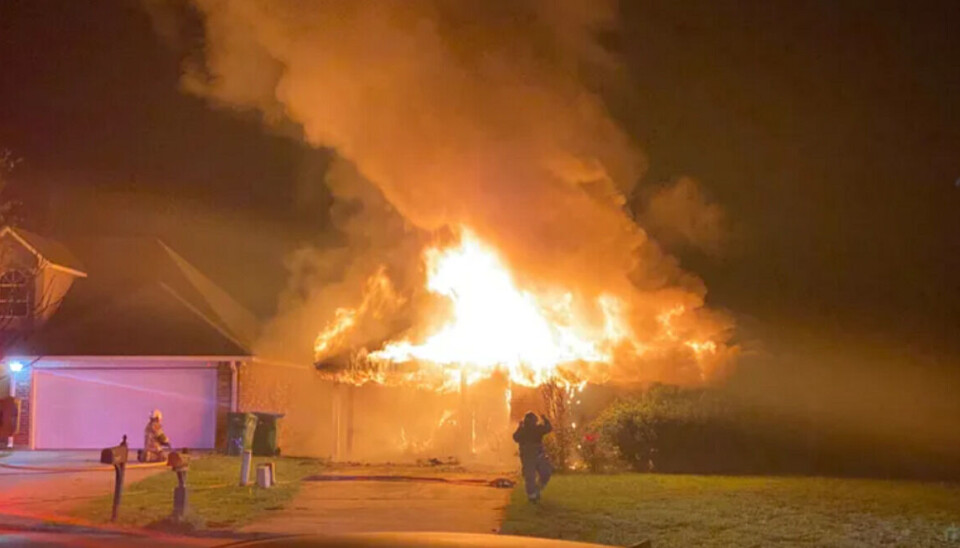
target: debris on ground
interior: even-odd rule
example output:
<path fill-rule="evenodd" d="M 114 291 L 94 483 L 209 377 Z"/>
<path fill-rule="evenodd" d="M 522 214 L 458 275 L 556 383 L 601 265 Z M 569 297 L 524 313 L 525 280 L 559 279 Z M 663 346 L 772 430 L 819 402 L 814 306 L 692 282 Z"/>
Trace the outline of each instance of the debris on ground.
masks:
<path fill-rule="evenodd" d="M 491 480 L 476 478 L 450 478 L 431 476 L 387 475 L 351 475 L 329 474 L 319 474 L 302 478 L 301 481 L 308 482 L 334 482 L 357 481 L 392 482 L 417 482 L 451 484 L 499 488 L 511 488 L 516 485 L 515 481 L 507 478 L 498 478 Z"/>
<path fill-rule="evenodd" d="M 451 456 L 444 458 L 436 458 L 436 457 L 425 459 L 417 459 L 416 462 L 417 466 L 455 466 L 460 465 L 460 461 L 457 457 Z"/>

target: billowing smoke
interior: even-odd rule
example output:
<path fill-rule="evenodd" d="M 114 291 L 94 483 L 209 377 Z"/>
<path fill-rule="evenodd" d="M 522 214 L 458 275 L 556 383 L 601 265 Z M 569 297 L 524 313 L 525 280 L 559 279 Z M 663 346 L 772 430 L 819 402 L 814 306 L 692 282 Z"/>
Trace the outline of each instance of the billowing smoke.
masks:
<path fill-rule="evenodd" d="M 682 177 L 670 185 L 659 189 L 646 200 L 641 219 L 643 226 L 667 246 L 691 246 L 714 255 L 721 253 L 727 235 L 726 220 L 722 207 L 709 201 L 697 181 L 688 177 Z"/>
<path fill-rule="evenodd" d="M 344 241 L 321 252 L 305 251 L 291 258 L 294 279 L 277 321 L 267 330 L 263 351 L 279 353 L 296 347 L 309 356 L 316 331 L 333 320 L 337 308 L 357 307 L 370 277 L 383 269 L 398 299 L 383 299 L 353 322 L 355 329 L 341 344 L 348 346 L 386 337 L 416 321 L 418 297 L 407 289 L 423 282 L 417 257 L 425 242 L 465 227 L 498 250 L 524 286 L 546 289 L 562 288 L 588 303 L 602 294 L 615 295 L 627 305 L 630 324 L 642 344 L 669 336 L 714 341 L 709 360 L 697 356 L 698 348 L 683 346 L 622 361 L 611 380 L 702 380 L 728 361 L 729 320 L 704 308 L 705 288 L 699 279 L 681 269 L 625 211 L 626 199 L 643 174 L 645 159 L 606 110 L 598 94 L 583 83 L 616 66 L 596 38 L 616 23 L 616 5 L 596 0 L 521 0 L 482 2 L 446 0 L 363 1 L 257 0 L 193 0 L 205 23 L 205 59 L 187 66 L 184 87 L 229 108 L 258 110 L 268 122 L 296 122 L 311 145 L 332 148 L 342 158 L 326 177 L 335 200 L 333 219 Z"/>
<path fill-rule="evenodd" d="M 351 163 L 337 158 L 327 170 L 323 180 L 334 199 L 329 212 L 330 220 L 340 239 L 321 246 L 306 246 L 291 254 L 286 261 L 291 276 L 286 290 L 280 299 L 277 317 L 266 326 L 257 349 L 259 354 L 297 363 L 312 363 L 314 356 L 314 341 L 320 328 L 331 319 L 336 310 L 356 306 L 360 298 L 367 290 L 372 276 L 381 271 L 384 276 L 376 278 L 389 284 L 382 288 L 388 295 L 374 294 L 369 315 L 356 323 L 341 343 L 348 347 L 386 338 L 411 323 L 404 315 L 409 308 L 392 285 L 410 286 L 418 276 L 418 258 L 423 245 L 424 232 L 416 229 L 393 209 L 377 188 L 362 177 Z"/>

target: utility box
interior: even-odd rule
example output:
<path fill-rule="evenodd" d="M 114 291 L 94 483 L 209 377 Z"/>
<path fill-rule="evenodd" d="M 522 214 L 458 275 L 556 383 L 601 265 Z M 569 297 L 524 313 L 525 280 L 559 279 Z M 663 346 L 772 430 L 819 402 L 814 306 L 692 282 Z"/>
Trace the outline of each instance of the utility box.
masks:
<path fill-rule="evenodd" d="M 278 444 L 278 424 L 279 420 L 285 414 L 274 413 L 256 412 L 257 423 L 253 441 L 252 451 L 254 456 L 277 456 L 281 453 Z"/>
<path fill-rule="evenodd" d="M 272 468 L 268 463 L 257 465 L 256 473 L 257 485 L 262 488 L 270 488 L 274 486 L 275 482 L 272 475 Z"/>
<path fill-rule="evenodd" d="M 255 431 L 257 430 L 258 417 L 252 413 L 232 413 L 228 413 L 227 438 L 227 454 L 234 456 L 242 455 L 244 451 L 249 451 L 253 449 Z"/>

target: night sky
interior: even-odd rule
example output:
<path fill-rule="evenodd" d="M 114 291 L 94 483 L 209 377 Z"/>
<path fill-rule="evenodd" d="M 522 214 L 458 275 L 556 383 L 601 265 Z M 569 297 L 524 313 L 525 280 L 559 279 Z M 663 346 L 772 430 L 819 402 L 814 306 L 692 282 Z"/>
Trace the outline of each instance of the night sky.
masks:
<path fill-rule="evenodd" d="M 651 165 L 644 184 L 657 186 L 688 174 L 698 179 L 729 219 L 727 244 L 717 256 L 677 248 L 682 264 L 706 279 L 710 304 L 732 311 L 742 327 L 740 337 L 750 352 L 745 362 L 774 362 L 781 378 L 804 370 L 824 384 L 861 383 L 865 371 L 882 371 L 877 398 L 887 398 L 886 385 L 911 393 L 901 403 L 906 406 L 932 389 L 956 395 L 960 366 L 960 11 L 953 2 L 689 2 L 624 2 L 621 33 L 610 40 L 627 65 L 629 86 L 609 92 L 608 105 L 646 151 Z M 4 0 L 0 3 L 0 144 L 24 159 L 9 190 L 25 201 L 28 226 L 47 233 L 68 235 L 82 232 L 159 234 L 254 309 L 268 315 L 284 282 L 283 256 L 299 243 L 323 238 L 328 200 L 320 182 L 328 154 L 310 149 L 288 136 L 266 133 L 256 119 L 214 109 L 178 91 L 181 55 L 155 37 L 149 17 L 134 1 Z"/>

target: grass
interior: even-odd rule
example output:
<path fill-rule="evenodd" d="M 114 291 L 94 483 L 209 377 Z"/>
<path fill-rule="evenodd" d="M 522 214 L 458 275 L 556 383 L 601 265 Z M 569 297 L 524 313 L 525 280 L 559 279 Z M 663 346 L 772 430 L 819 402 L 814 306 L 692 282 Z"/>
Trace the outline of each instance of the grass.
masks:
<path fill-rule="evenodd" d="M 502 529 L 503 533 L 575 540 L 625 546 L 648 538 L 654 547 L 803 546 L 856 547 L 891 546 L 960 546 L 960 486 L 919 482 L 815 478 L 729 477 L 638 474 L 556 476 L 545 491 L 540 506 L 527 503 L 521 485 L 514 490 Z"/>
<path fill-rule="evenodd" d="M 298 492 L 301 478 L 320 472 L 325 465 L 321 460 L 286 458 L 254 458 L 250 476 L 254 480 L 256 463 L 276 461 L 278 485 L 270 489 L 263 489 L 255 486 L 239 487 L 240 458 L 216 455 L 199 458 L 191 462 L 187 478 L 188 502 L 191 513 L 191 523 L 211 529 L 236 529 L 263 512 L 282 509 Z M 117 524 L 142 527 L 161 523 L 172 513 L 173 491 L 177 484 L 176 474 L 165 470 L 135 483 L 126 485 L 119 513 Z M 89 501 L 71 511 L 74 517 L 97 523 L 109 521 L 112 494 Z"/>

